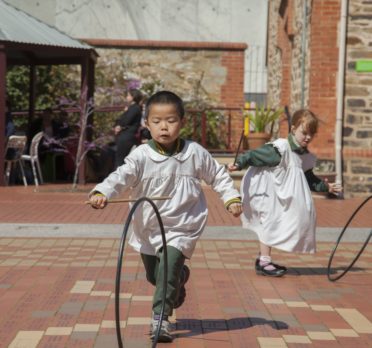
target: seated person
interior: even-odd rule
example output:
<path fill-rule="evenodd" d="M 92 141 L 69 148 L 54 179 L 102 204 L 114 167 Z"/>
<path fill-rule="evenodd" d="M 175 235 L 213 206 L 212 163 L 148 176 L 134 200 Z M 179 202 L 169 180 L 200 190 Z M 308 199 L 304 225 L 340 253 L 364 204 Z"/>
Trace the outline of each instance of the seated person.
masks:
<path fill-rule="evenodd" d="M 33 140 L 32 139 L 38 132 L 43 131 L 46 138 L 62 139 L 68 135 L 68 126 L 64 124 L 58 120 L 53 117 L 53 112 L 51 108 L 46 108 L 42 113 L 41 117 L 35 119 L 31 124 L 30 130 L 29 139 Z"/>
<path fill-rule="evenodd" d="M 66 122 L 62 122 L 54 117 L 53 116 L 53 111 L 51 108 L 47 108 L 42 112 L 41 117 L 35 119 L 31 124 L 28 139 L 29 145 L 36 134 L 42 130 L 44 133 L 44 137 L 39 146 L 39 156 L 42 167 L 48 162 L 47 167 L 53 166 L 49 162 L 57 161 L 56 154 L 63 154 L 62 158 L 58 160 L 60 168 L 55 172 L 61 173 L 61 176 L 65 177 L 64 162 L 63 157 L 68 156 L 67 150 L 65 145 L 62 140 L 67 137 L 69 133 L 69 128 Z"/>

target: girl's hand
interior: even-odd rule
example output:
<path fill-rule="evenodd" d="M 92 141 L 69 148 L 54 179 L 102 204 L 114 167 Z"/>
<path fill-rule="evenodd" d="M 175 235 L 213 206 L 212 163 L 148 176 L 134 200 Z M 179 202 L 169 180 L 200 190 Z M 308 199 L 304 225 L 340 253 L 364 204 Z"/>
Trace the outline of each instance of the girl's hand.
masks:
<path fill-rule="evenodd" d="M 107 197 L 100 193 L 96 193 L 91 196 L 89 200 L 92 207 L 96 209 L 103 209 L 107 204 Z"/>
<path fill-rule="evenodd" d="M 242 212 L 242 204 L 240 203 L 233 203 L 229 205 L 228 210 L 234 217 L 238 217 Z"/>
<path fill-rule="evenodd" d="M 328 183 L 328 180 L 325 180 L 328 186 L 328 191 L 329 193 L 337 195 L 343 191 L 343 188 L 340 183 L 335 182 L 333 183 Z"/>
<path fill-rule="evenodd" d="M 238 166 L 232 163 L 231 163 L 227 165 L 227 168 L 229 172 L 235 171 L 239 170 Z"/>
<path fill-rule="evenodd" d="M 122 129 L 120 125 L 118 125 L 114 127 L 114 134 L 117 135 L 121 132 Z"/>

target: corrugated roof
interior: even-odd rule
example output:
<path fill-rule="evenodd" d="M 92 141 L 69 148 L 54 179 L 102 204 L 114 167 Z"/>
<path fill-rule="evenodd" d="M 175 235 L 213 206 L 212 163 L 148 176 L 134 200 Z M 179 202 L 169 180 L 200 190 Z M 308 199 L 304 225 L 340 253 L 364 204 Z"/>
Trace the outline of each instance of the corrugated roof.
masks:
<path fill-rule="evenodd" d="M 72 38 L 53 27 L 41 21 L 22 11 L 17 9 L 1 0 L 0 1 L 0 41 L 6 41 L 20 43 L 54 46 L 60 47 L 84 49 L 92 49 L 93 47 Z"/>

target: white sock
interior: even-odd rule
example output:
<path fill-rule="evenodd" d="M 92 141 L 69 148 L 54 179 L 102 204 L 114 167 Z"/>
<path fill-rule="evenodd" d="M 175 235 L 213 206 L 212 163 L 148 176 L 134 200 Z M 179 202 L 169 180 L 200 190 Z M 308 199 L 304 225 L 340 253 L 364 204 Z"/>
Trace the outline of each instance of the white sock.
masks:
<path fill-rule="evenodd" d="M 275 267 L 270 264 L 271 262 L 271 257 L 269 256 L 262 255 L 260 256 L 260 260 L 259 262 L 260 266 L 265 267 L 263 268 L 270 271 L 275 270 Z"/>

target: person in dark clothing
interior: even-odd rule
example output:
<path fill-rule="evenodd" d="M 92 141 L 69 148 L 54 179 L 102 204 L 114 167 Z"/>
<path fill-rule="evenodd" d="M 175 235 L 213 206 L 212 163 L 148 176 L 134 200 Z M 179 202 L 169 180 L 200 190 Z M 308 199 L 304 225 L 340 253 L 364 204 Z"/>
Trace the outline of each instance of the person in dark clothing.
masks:
<path fill-rule="evenodd" d="M 69 130 L 68 125 L 53 117 L 53 111 L 51 108 L 47 108 L 42 111 L 41 117 L 34 119 L 30 126 L 28 137 L 29 141 L 33 140 L 32 139 L 38 132 L 43 131 L 44 133 L 44 137 L 48 139 L 56 139 L 54 140 L 62 139 L 68 136 Z"/>
<path fill-rule="evenodd" d="M 10 136 L 15 134 L 15 125 L 13 121 L 11 110 L 11 105 L 9 101 L 7 99 L 6 102 L 6 107 L 5 111 L 6 115 L 5 130 L 5 136 L 7 140 Z"/>
<path fill-rule="evenodd" d="M 142 98 L 142 94 L 139 90 L 135 89 L 130 89 L 128 93 L 126 98 L 129 104 L 127 109 L 120 117 L 116 122 L 114 129 L 114 133 L 116 137 L 116 145 L 117 147 L 115 159 L 115 163 L 116 167 L 117 167 L 123 164 L 126 156 L 128 155 L 133 146 L 138 144 L 137 132 L 141 124 L 142 112 L 140 104 Z"/>

